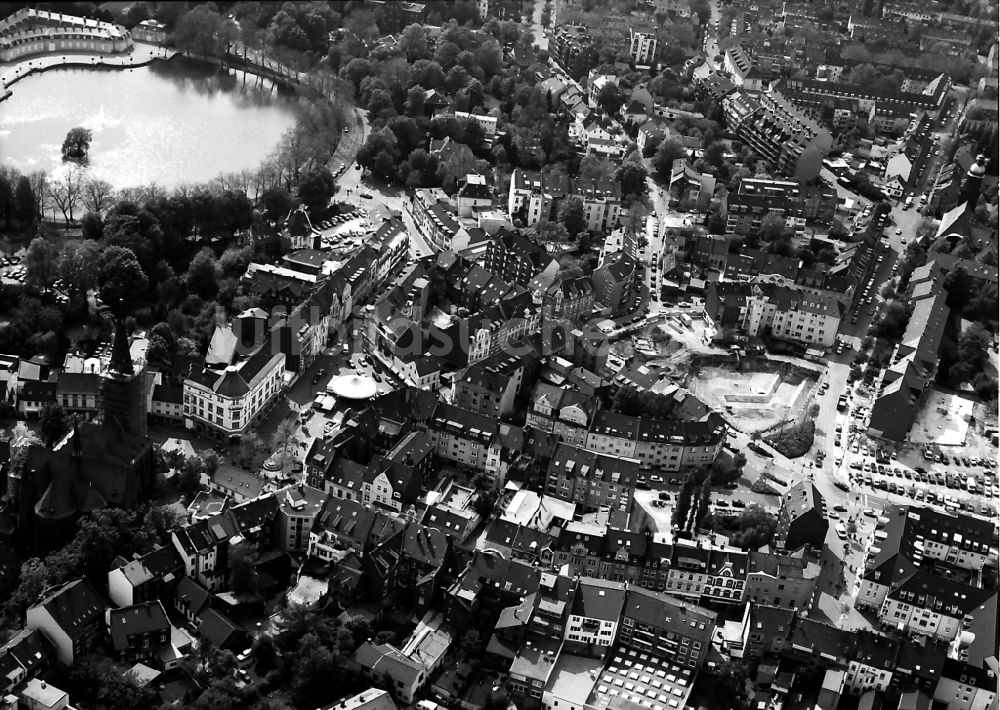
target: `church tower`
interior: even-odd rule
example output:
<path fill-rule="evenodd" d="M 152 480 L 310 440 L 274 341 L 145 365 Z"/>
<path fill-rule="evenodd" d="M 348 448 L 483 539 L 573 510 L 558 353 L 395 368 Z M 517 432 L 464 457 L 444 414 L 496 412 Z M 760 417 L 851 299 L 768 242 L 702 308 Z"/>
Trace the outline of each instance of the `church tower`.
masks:
<path fill-rule="evenodd" d="M 119 321 L 116 325 L 109 366 L 102 379 L 101 389 L 104 423 L 120 426 L 122 430 L 145 439 L 147 433 L 146 418 L 146 395 L 144 374 L 142 370 L 136 371 L 129 348 L 129 342 L 123 322 Z"/>
<path fill-rule="evenodd" d="M 958 204 L 967 203 L 969 211 L 975 209 L 982 187 L 983 180 L 986 170 L 987 157 L 983 154 L 979 154 L 975 162 L 970 167 L 965 176 L 961 187 L 959 200 Z"/>

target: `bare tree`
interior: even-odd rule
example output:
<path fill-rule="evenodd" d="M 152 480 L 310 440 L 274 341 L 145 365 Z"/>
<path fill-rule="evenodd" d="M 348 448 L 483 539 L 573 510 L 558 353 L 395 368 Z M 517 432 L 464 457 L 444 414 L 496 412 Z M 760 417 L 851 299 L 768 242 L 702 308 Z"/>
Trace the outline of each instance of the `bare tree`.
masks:
<path fill-rule="evenodd" d="M 91 177 L 83 181 L 81 199 L 85 207 L 90 211 L 102 214 L 113 206 L 115 201 L 115 191 L 113 186 L 108 182 L 98 178 Z"/>
<path fill-rule="evenodd" d="M 35 214 L 41 217 L 44 213 L 45 203 L 47 198 L 48 188 L 48 178 L 45 172 L 37 171 L 28 175 L 29 182 L 32 189 L 32 193 L 35 201 Z"/>
<path fill-rule="evenodd" d="M 74 221 L 74 210 L 80 203 L 83 191 L 84 175 L 83 169 L 77 163 L 67 163 L 66 168 L 61 177 L 49 183 L 48 188 L 48 195 L 54 207 L 59 209 L 67 223 Z"/>

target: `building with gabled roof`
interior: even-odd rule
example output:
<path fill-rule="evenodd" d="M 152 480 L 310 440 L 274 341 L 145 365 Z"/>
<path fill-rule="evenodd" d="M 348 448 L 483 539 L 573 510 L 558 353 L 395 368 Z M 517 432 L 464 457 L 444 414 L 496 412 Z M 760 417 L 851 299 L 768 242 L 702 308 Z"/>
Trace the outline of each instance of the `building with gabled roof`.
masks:
<path fill-rule="evenodd" d="M 806 560 L 801 550 L 795 554 L 786 554 L 773 551 L 750 551 L 749 556 L 744 599 L 759 604 L 796 609 L 809 609 L 812 605 L 820 572 L 820 566 L 814 562 Z"/>
<path fill-rule="evenodd" d="M 108 589 L 110 600 L 119 606 L 126 606 L 152 600 L 161 596 L 180 580 L 184 564 L 173 545 L 164 545 L 130 561 L 125 561 L 108 572 Z"/>
<path fill-rule="evenodd" d="M 618 636 L 618 629 L 627 594 L 627 584 L 620 582 L 582 577 L 577 584 L 563 636 L 566 650 L 592 654 L 597 657 L 602 657 L 610 650 Z"/>
<path fill-rule="evenodd" d="M 716 621 L 716 614 L 700 607 L 680 601 L 665 594 L 629 585 L 625 605 L 620 622 L 619 641 L 625 648 L 653 654 L 694 670 L 700 669 L 707 658 Z"/>
<path fill-rule="evenodd" d="M 873 403 L 868 432 L 870 436 L 900 441 L 906 437 L 922 403 L 924 391 L 931 385 L 936 373 L 938 355 L 950 310 L 946 304 L 947 292 L 942 285 L 933 296 L 917 300 L 903 335 L 891 354 L 888 367 L 884 369 L 877 381 L 878 392 Z"/>
<path fill-rule="evenodd" d="M 120 662 L 130 664 L 140 662 L 159 665 L 160 649 L 171 641 L 171 626 L 161 602 L 157 600 L 108 610 L 106 616 L 108 630 L 116 660 Z"/>
<path fill-rule="evenodd" d="M 814 549 L 818 550 L 823 548 L 829 524 L 825 514 L 825 503 L 822 495 L 813 483 L 805 480 L 793 486 L 783 495 L 778 516 L 778 524 L 775 535 L 779 547 L 791 551 L 797 550 L 807 544 Z"/>
<path fill-rule="evenodd" d="M 218 467 L 210 480 L 210 488 L 238 503 L 254 499 L 263 494 L 268 487 L 268 482 L 262 477 L 223 462 Z"/>
<path fill-rule="evenodd" d="M 27 630 L 39 630 L 55 648 L 56 660 L 62 665 L 71 666 L 77 657 L 91 650 L 102 634 L 106 604 L 88 580 L 82 578 L 67 583 L 48 594 L 27 609 L 25 624 Z"/>

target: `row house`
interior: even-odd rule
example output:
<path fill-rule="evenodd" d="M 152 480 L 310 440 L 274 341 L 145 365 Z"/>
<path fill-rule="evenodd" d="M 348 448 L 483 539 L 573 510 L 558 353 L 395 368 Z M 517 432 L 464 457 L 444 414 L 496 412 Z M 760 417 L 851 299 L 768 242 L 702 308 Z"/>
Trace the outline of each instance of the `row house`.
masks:
<path fill-rule="evenodd" d="M 420 188 L 415 190 L 413 196 L 407 203 L 415 225 L 421 234 L 436 251 L 463 251 L 477 240 L 457 219 L 457 208 L 443 191 L 438 188 Z"/>
<path fill-rule="evenodd" d="M 632 507 L 632 497 L 637 483 L 643 479 L 638 461 L 622 457 L 604 455 L 562 443 L 554 455 L 546 473 L 545 492 L 557 498 L 579 504 L 583 511 L 595 511 L 603 507 L 628 513 Z"/>
<path fill-rule="evenodd" d="M 627 585 L 621 582 L 587 578 L 581 578 L 577 584 L 566 622 L 563 637 L 565 643 L 564 650 L 602 657 L 610 650 L 618 636 L 619 626 L 626 601 Z"/>
<path fill-rule="evenodd" d="M 832 224 L 838 205 L 838 198 L 835 189 L 824 187 L 811 188 L 802 185 L 799 181 L 755 178 L 743 178 L 736 189 L 727 193 L 723 200 L 722 208 L 726 215 L 726 233 L 757 234 L 764 219 L 771 214 L 784 218 L 787 229 L 801 236 L 808 222 Z"/>
<path fill-rule="evenodd" d="M 724 282 L 712 283 L 706 292 L 705 314 L 720 330 L 735 329 L 752 338 L 768 333 L 773 337 L 807 344 L 828 347 L 834 344 L 841 319 L 841 305 L 836 294 L 799 287 L 778 276 L 758 276 L 748 283 Z"/>
<path fill-rule="evenodd" d="M 163 667 L 162 657 L 169 658 L 169 652 L 163 652 L 170 642 L 172 627 L 161 602 L 158 600 L 107 610 L 106 619 L 116 661 L 128 665 L 139 663 Z"/>
<path fill-rule="evenodd" d="M 597 411 L 587 437 L 585 448 L 595 452 L 635 459 L 643 469 L 654 469 L 670 473 L 711 465 L 718 456 L 726 437 L 726 427 L 724 422 L 715 412 L 700 421 L 658 420 L 630 416 L 608 411 Z"/>
<path fill-rule="evenodd" d="M 891 354 L 889 364 L 876 380 L 877 393 L 873 402 L 869 425 L 869 436 L 899 441 L 906 437 L 921 406 L 924 393 L 931 383 L 936 373 L 938 355 L 950 310 L 947 305 L 947 292 L 936 278 L 928 278 L 925 282 L 915 283 L 911 280 L 910 300 L 912 312 L 903 335 Z"/>
<path fill-rule="evenodd" d="M 756 152 L 767 160 L 778 170 L 786 175 L 805 180 L 811 180 L 819 174 L 822 159 L 828 155 L 833 146 L 833 138 L 829 131 L 801 111 L 779 93 L 773 92 L 751 96 L 742 90 L 728 96 L 722 101 L 724 115 L 727 127 Z"/>
<path fill-rule="evenodd" d="M 512 220 L 519 219 L 527 226 L 534 226 L 541 222 L 552 221 L 556 216 L 559 204 L 568 197 L 576 197 L 582 200 L 587 231 L 607 231 L 618 225 L 622 210 L 620 184 L 616 181 L 594 178 L 581 178 L 572 179 L 565 175 L 544 174 L 517 168 L 512 175 L 508 195 L 508 214 Z"/>
<path fill-rule="evenodd" d="M 527 286 L 531 280 L 541 274 L 555 276 L 559 270 L 558 262 L 541 246 L 509 229 L 500 229 L 487 244 L 483 266 L 489 272 L 510 283 Z"/>
<path fill-rule="evenodd" d="M 435 448 L 427 432 L 413 431 L 403 436 L 386 454 L 377 456 L 366 469 L 362 479 L 361 492 L 361 502 L 368 506 L 393 510 L 399 512 L 416 502 L 421 489 L 433 470 L 433 456 Z"/>
<path fill-rule="evenodd" d="M 470 366 L 461 377 L 456 379 L 453 387 L 452 404 L 484 416 L 500 419 L 513 413 L 515 396 L 518 392 L 519 383 L 500 370 L 490 367 L 487 361 L 481 361 Z"/>
<path fill-rule="evenodd" d="M 619 641 L 623 647 L 644 653 L 653 653 L 681 666 L 697 670 L 703 665 L 708 655 L 717 615 L 707 610 L 678 600 L 670 596 L 630 585 L 620 622 Z"/>
<path fill-rule="evenodd" d="M 534 278 L 529 285 L 535 304 L 541 307 L 541 316 L 543 324 L 552 324 L 557 323 L 570 324 L 588 319 L 593 316 L 595 299 L 592 282 L 585 276 L 573 278 L 547 277 L 541 275 Z"/>
<path fill-rule="evenodd" d="M 509 464 L 504 449 L 505 433 L 517 428 L 455 406 L 443 403 L 437 406 L 433 419 L 428 423 L 428 435 L 438 457 L 465 469 L 484 473 L 493 485 L 502 485 Z"/>
<path fill-rule="evenodd" d="M 111 601 L 120 606 L 127 606 L 157 599 L 164 595 L 182 577 L 183 563 L 176 549 L 171 545 L 166 545 L 157 548 L 146 554 L 121 564 L 108 571 L 108 591 Z"/>
<path fill-rule="evenodd" d="M 996 591 L 967 585 L 950 579 L 921 571 L 916 571 L 889 590 L 878 614 L 881 623 L 905 633 L 923 635 L 947 643 L 956 642 L 964 631 L 975 628 L 978 633 L 989 633 L 995 640 Z M 992 622 L 992 626 L 982 626 Z"/>
<path fill-rule="evenodd" d="M 809 609 L 812 605 L 820 572 L 820 566 L 814 562 L 806 560 L 803 553 L 785 554 L 769 551 L 750 551 L 749 556 L 744 599 L 758 604 L 795 609 Z"/>

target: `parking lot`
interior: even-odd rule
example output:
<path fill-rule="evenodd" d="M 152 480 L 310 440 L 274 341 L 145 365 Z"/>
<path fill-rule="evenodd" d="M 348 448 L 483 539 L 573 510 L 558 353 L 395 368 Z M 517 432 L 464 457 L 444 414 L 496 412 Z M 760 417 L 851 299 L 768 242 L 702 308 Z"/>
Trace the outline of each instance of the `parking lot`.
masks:
<path fill-rule="evenodd" d="M 16 284 L 23 283 L 25 274 L 25 268 L 21 261 L 20 257 L 14 256 L 9 257 L 0 257 L 0 281 L 9 284 Z"/>

